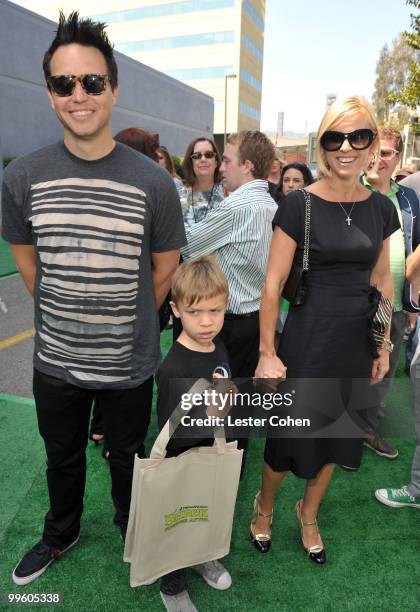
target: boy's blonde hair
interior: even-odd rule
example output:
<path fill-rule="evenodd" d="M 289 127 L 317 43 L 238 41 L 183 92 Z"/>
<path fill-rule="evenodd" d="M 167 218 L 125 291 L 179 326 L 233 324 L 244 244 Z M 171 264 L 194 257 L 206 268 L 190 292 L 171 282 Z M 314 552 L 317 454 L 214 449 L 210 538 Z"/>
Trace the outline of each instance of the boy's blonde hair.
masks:
<path fill-rule="evenodd" d="M 356 114 L 361 113 L 366 116 L 367 126 L 374 132 L 375 136 L 370 149 L 378 148 L 378 127 L 373 109 L 367 100 L 361 96 L 350 96 L 340 100 L 336 100 L 327 110 L 324 115 L 318 130 L 316 146 L 317 172 L 319 178 L 324 177 L 329 177 L 331 173 L 325 161 L 324 152 L 320 144 L 320 140 L 324 132 L 331 130 L 337 123 L 343 119 L 350 117 Z"/>
<path fill-rule="evenodd" d="M 171 288 L 172 300 L 177 304 L 182 302 L 189 306 L 202 300 L 219 296 L 223 296 L 227 302 L 229 294 L 227 279 L 213 257 L 209 256 L 204 256 L 182 263 L 173 275 Z"/>

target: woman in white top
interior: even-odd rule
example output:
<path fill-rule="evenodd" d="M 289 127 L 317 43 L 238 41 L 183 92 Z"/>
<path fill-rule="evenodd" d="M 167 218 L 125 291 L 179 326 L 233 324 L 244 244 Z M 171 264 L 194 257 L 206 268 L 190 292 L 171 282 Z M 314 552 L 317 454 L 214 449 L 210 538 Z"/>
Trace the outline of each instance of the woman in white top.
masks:
<path fill-rule="evenodd" d="M 219 153 L 215 144 L 211 139 L 201 137 L 195 139 L 188 145 L 183 162 L 182 167 L 184 174 L 184 186 L 179 189 L 179 194 L 186 228 L 202 220 L 210 209 L 224 198 L 223 190 L 219 183 L 219 170 L 221 162 Z"/>

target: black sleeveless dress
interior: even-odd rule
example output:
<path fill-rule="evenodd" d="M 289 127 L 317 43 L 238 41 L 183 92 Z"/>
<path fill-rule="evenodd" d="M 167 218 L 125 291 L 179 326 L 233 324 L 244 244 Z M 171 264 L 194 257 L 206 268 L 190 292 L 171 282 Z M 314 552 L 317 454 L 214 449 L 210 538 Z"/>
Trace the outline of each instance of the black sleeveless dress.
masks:
<path fill-rule="evenodd" d="M 371 308 L 370 300 L 370 275 L 377 261 L 384 240 L 400 227 L 397 211 L 390 199 L 373 191 L 366 200 L 355 203 L 351 215 L 351 224 L 346 223 L 346 215 L 338 203 L 325 200 L 311 193 L 311 223 L 309 265 L 307 276 L 307 294 L 304 304 L 290 308 L 279 346 L 278 355 L 287 368 L 287 381 L 281 385 L 282 393 L 290 392 L 293 397 L 293 406 L 285 411 L 296 417 L 307 417 L 311 424 L 302 438 L 302 428 L 288 428 L 286 434 L 274 426 L 269 430 L 265 450 L 265 462 L 275 471 L 291 471 L 300 478 L 313 479 L 326 463 L 335 463 L 356 468 L 360 465 L 363 439 L 361 419 L 369 401 L 371 368 L 373 360 L 371 342 L 368 331 Z M 294 192 L 286 197 L 272 221 L 297 242 L 295 261 L 301 265 L 303 252 L 305 208 L 305 201 L 302 192 Z M 345 202 L 344 208 L 348 214 L 352 205 Z"/>

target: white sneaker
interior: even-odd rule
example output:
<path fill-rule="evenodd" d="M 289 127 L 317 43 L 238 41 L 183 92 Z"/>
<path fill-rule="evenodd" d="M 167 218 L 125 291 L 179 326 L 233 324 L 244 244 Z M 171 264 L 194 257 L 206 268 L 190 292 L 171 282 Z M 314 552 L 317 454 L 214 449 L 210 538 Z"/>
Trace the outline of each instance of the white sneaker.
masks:
<path fill-rule="evenodd" d="M 226 590 L 231 586 L 232 580 L 229 573 L 219 561 L 216 560 L 197 565 L 191 567 L 202 576 L 209 586 L 218 590 Z"/>

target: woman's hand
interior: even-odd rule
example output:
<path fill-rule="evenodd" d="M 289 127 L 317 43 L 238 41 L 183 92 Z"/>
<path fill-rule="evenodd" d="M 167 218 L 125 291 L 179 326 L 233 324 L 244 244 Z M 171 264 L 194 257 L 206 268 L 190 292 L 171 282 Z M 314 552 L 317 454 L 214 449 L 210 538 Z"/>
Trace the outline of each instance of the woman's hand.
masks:
<path fill-rule="evenodd" d="M 235 397 L 238 392 L 238 388 L 232 380 L 224 377 L 218 373 L 213 373 L 213 386 L 209 388 L 210 392 L 216 391 L 217 396 L 215 397 L 219 398 L 219 402 L 213 403 L 207 406 L 206 415 L 210 416 L 223 418 L 231 409 L 235 404 Z M 225 400 L 220 404 L 220 398 Z"/>
<path fill-rule="evenodd" d="M 255 373 L 254 378 L 262 378 L 279 379 L 284 380 L 286 377 L 286 373 L 287 369 L 280 359 L 276 355 L 270 356 L 261 355 Z"/>
<path fill-rule="evenodd" d="M 371 383 L 374 384 L 380 382 L 385 376 L 389 369 L 389 357 L 390 353 L 382 348 L 379 352 L 379 357 L 373 361 L 372 371 L 371 378 Z"/>

